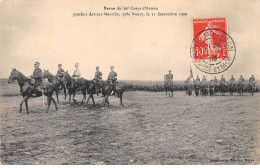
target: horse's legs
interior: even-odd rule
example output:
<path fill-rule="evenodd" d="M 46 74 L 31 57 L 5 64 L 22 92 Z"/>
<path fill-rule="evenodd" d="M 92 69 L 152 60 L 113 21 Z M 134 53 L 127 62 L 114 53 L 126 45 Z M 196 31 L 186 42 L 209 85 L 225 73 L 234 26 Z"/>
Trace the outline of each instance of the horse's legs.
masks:
<path fill-rule="evenodd" d="M 59 104 L 58 93 L 58 88 L 55 90 L 56 94 L 57 101 Z"/>
<path fill-rule="evenodd" d="M 105 104 L 107 103 L 109 107 L 108 96 L 109 95 L 105 95 L 104 99 L 103 100 L 103 106 L 107 105 Z"/>
<path fill-rule="evenodd" d="M 28 96 L 25 100 L 26 111 L 28 115 L 29 114 L 28 103 Z"/>
<path fill-rule="evenodd" d="M 94 108 L 95 107 L 95 103 L 94 99 L 93 94 L 90 94 L 93 96 L 91 96 L 93 103 Z"/>
<path fill-rule="evenodd" d="M 48 105 L 46 113 L 48 113 L 49 108 L 51 103 L 51 99 L 52 101 L 51 97 L 47 97 Z"/>
<path fill-rule="evenodd" d="M 122 102 L 122 98 L 123 92 L 121 93 L 120 91 L 119 95 L 120 101 L 120 105 L 124 107 L 124 106 Z"/>
<path fill-rule="evenodd" d="M 75 96 L 76 92 L 77 91 L 73 92 L 73 99 L 74 103 L 76 103 Z"/>
<path fill-rule="evenodd" d="M 63 87 L 64 93 L 64 98 L 65 100 L 67 96 L 66 89 L 65 85 L 61 86 Z"/>
<path fill-rule="evenodd" d="M 69 91 L 69 101 L 71 105 L 71 93 Z"/>
<path fill-rule="evenodd" d="M 86 104 L 88 105 L 89 99 L 90 101 L 91 94 L 92 93 L 90 93 L 87 100 Z"/>
<path fill-rule="evenodd" d="M 108 94 L 106 97 L 106 101 L 108 105 L 109 108 L 109 105 Z"/>
<path fill-rule="evenodd" d="M 55 99 L 52 97 L 51 96 L 51 100 L 54 104 L 57 112 L 58 109 Z"/>
<path fill-rule="evenodd" d="M 86 101 L 86 91 L 83 90 L 82 92 L 83 94 L 82 105 L 85 99 Z"/>
<path fill-rule="evenodd" d="M 26 97 L 25 95 L 20 103 L 20 108 L 19 112 L 22 112 L 22 106 L 26 99 L 27 99 L 27 95 Z"/>

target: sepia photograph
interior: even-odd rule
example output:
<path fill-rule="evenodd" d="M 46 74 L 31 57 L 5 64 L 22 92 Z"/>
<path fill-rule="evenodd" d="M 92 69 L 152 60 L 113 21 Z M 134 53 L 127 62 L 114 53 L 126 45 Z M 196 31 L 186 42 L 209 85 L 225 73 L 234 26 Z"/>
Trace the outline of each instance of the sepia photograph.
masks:
<path fill-rule="evenodd" d="M 260 164 L 260 10 L 260 0 L 217 0 L 213 1 L 201 0 L 167 0 L 163 1 L 149 0 L 98 0 L 0 0 L 0 165 L 256 165 Z"/>

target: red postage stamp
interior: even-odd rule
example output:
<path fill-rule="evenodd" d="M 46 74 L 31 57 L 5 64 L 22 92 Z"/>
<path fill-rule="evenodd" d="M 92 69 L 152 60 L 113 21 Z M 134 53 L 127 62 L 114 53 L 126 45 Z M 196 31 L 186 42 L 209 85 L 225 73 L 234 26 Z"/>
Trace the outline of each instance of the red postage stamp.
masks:
<path fill-rule="evenodd" d="M 207 73 L 213 74 L 220 73 L 224 71 L 231 66 L 234 60 L 235 56 L 235 45 L 233 40 L 227 33 L 227 27 L 226 18 L 209 18 L 205 19 L 192 19 L 193 33 L 193 39 L 191 49 L 191 55 L 193 62 L 197 68 Z"/>

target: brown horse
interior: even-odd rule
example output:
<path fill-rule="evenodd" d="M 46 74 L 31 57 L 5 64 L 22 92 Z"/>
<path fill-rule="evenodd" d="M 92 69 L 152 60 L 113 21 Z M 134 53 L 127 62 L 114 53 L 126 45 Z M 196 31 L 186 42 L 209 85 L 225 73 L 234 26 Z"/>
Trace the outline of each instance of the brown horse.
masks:
<path fill-rule="evenodd" d="M 123 93 L 125 89 L 125 88 L 123 84 L 112 80 L 109 80 L 105 82 L 102 88 L 102 93 L 104 96 L 103 102 L 103 106 L 105 106 L 107 104 L 109 107 L 109 102 L 108 98 L 111 94 L 113 90 L 119 99 L 120 97 L 120 105 L 123 106 L 124 106 L 122 100 Z"/>
<path fill-rule="evenodd" d="M 63 89 L 65 98 L 63 99 L 66 99 L 66 88 L 63 82 L 56 77 L 58 76 L 54 76 L 48 71 L 50 70 L 44 70 L 44 71 L 42 75 L 43 78 L 47 78 L 49 82 L 50 82 L 55 86 L 55 90 L 57 99 L 57 102 L 59 102 L 58 95 L 60 88 L 61 87 Z"/>
<path fill-rule="evenodd" d="M 20 108 L 19 112 L 21 112 L 23 103 L 25 102 L 26 110 L 27 114 L 29 114 L 28 104 L 28 100 L 31 96 L 32 97 L 33 90 L 33 86 L 30 82 L 31 79 L 29 79 L 22 74 L 22 73 L 15 69 L 12 69 L 12 71 L 9 77 L 8 82 L 10 84 L 14 82 L 15 81 L 17 81 L 20 87 L 20 91 L 23 97 L 23 99 L 20 104 Z M 43 95 L 43 94 L 47 96 L 48 106 L 46 113 L 48 112 L 51 102 L 53 102 L 55 106 L 56 110 L 58 110 L 57 104 L 56 103 L 52 96 L 55 89 L 54 85 L 52 83 L 48 82 L 43 82 L 43 86 L 42 91 L 36 91 L 36 97 L 39 97 Z"/>
<path fill-rule="evenodd" d="M 77 103 L 77 101 L 75 99 L 75 95 L 77 91 L 81 91 L 83 95 L 82 104 L 86 98 L 86 91 L 88 87 L 87 82 L 88 81 L 82 78 L 77 80 L 79 81 L 76 84 L 76 80 L 71 77 L 68 72 L 68 71 L 64 73 L 63 78 L 64 79 L 62 79 L 68 90 L 69 96 L 69 101 L 71 105 L 71 95 L 73 95 L 73 100 L 76 105 Z"/>

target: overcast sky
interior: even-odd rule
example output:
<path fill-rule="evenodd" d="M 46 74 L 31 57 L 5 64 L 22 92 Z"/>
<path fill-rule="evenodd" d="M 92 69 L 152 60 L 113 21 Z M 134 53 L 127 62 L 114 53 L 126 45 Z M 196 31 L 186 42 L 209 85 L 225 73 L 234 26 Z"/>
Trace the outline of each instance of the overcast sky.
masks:
<path fill-rule="evenodd" d="M 237 54 L 233 65 L 222 74 L 229 77 L 233 73 L 237 78 L 241 74 L 248 78 L 255 73 L 256 79 L 260 79 L 260 41 L 260 1 L 239 1 L 235 0 L 211 1 L 206 0 L 204 1 L 154 1 L 142 0 L 84 1 L 71 0 L 55 1 L 35 1 L 17 0 L 9 1 L 7 0 L 0 2 L 0 76 L 2 78 L 9 77 L 12 68 L 16 68 L 28 76 L 32 74 L 34 61 L 41 62 L 40 68 L 44 69 L 48 69 L 54 74 L 56 74 L 57 68 L 57 64 L 63 64 L 63 68 L 72 74 L 74 68 L 74 64 L 78 62 L 84 78 L 90 79 L 94 77 L 95 70 L 95 66 L 99 65 L 105 79 L 108 76 L 110 66 L 114 65 L 119 79 L 138 80 L 163 80 L 163 76 L 171 68 L 175 80 L 181 80 L 186 79 L 189 74 L 190 64 L 195 75 L 205 75 L 195 68 L 190 57 L 190 49 L 192 38 L 192 27 L 191 18 L 198 18 L 226 17 L 228 21 L 228 33 L 234 40 L 237 50 Z M 113 7 L 122 6 L 145 6 L 158 7 L 160 12 L 188 12 L 188 17 L 130 17 L 126 18 L 118 17 L 72 17 L 74 12 L 91 12 L 103 11 L 104 6 Z M 208 78 L 212 78 L 212 75 L 207 75 Z"/>

